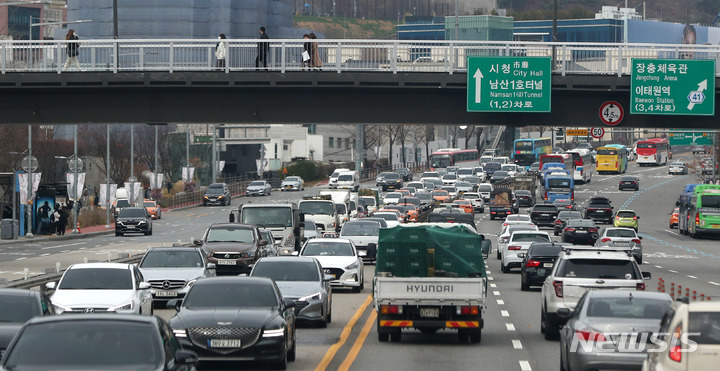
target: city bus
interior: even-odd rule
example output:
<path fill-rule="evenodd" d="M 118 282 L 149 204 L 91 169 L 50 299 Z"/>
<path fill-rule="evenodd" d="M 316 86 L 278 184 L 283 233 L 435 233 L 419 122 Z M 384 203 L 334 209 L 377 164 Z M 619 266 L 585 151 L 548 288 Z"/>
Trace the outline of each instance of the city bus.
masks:
<path fill-rule="evenodd" d="M 670 146 L 667 139 L 657 138 L 656 138 L 639 141 L 636 148 L 637 156 L 636 162 L 641 166 L 658 165 L 665 165 L 671 157 L 670 156 Z"/>
<path fill-rule="evenodd" d="M 543 165 L 550 163 L 557 163 L 564 164 L 566 170 L 570 171 L 570 175 L 575 168 L 575 163 L 572 155 L 567 153 L 562 154 L 553 154 L 541 155 L 539 160 L 540 164 L 539 165 L 540 169 L 543 169 Z"/>
<path fill-rule="evenodd" d="M 582 148 L 575 148 L 577 149 L 572 149 L 565 153 L 572 155 L 575 166 L 575 169 L 573 173 L 573 177 L 575 181 L 585 183 L 591 181 L 592 176 L 594 172 L 593 159 L 591 153 L 588 149 Z"/>
<path fill-rule="evenodd" d="M 559 199 L 567 199 L 574 202 L 574 180 L 572 176 L 549 176 L 544 179 L 544 187 L 543 199 L 547 202 L 551 203 Z"/>
<path fill-rule="evenodd" d="M 447 148 L 443 149 L 439 149 L 431 154 L 430 159 L 430 165 L 432 170 L 445 169 L 449 166 L 466 167 L 473 167 L 480 166 L 480 157 L 477 149 L 466 149 L 466 150 L 454 148 Z"/>
<path fill-rule="evenodd" d="M 512 158 L 515 164 L 526 169 L 534 162 L 538 161 L 541 156 L 551 153 L 552 147 L 552 138 L 525 138 L 515 140 L 512 154 Z"/>
<path fill-rule="evenodd" d="M 690 220 L 688 233 L 692 238 L 696 239 L 709 234 L 720 234 L 720 189 L 704 189 L 690 197 L 689 210 Z"/>
<path fill-rule="evenodd" d="M 597 148 L 596 170 L 599 174 L 608 173 L 615 173 L 619 174 L 627 171 L 628 161 L 628 154 L 625 146 L 617 144 L 612 144 Z"/>
<path fill-rule="evenodd" d="M 685 190 L 676 204 L 679 208 L 678 221 L 678 229 L 680 234 L 689 234 L 694 220 L 694 214 L 691 213 L 692 206 L 691 205 L 694 196 L 696 199 L 698 195 L 709 190 L 716 190 L 720 191 L 720 185 L 698 184 L 687 184 Z"/>

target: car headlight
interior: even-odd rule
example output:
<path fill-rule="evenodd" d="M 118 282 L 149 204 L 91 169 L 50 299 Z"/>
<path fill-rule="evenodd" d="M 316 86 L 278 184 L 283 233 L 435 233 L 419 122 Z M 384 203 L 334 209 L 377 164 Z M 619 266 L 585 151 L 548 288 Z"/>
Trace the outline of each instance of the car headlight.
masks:
<path fill-rule="evenodd" d="M 208 196 L 204 196 L 204 199 L 209 199 L 209 197 Z"/>
<path fill-rule="evenodd" d="M 247 257 L 251 257 L 251 258 L 255 256 L 255 251 L 251 251 L 244 253 L 243 256 Z"/>
<path fill-rule="evenodd" d="M 109 308 L 107 311 L 109 312 L 124 311 L 129 310 L 133 310 L 134 306 L 134 304 L 133 302 L 129 302 L 129 303 L 124 304 L 114 307 Z"/>
<path fill-rule="evenodd" d="M 186 338 L 187 336 L 187 331 L 184 329 L 174 329 L 173 332 L 176 337 Z"/>
<path fill-rule="evenodd" d="M 144 224 L 148 222 L 145 221 L 141 221 L 137 224 Z"/>
<path fill-rule="evenodd" d="M 334 228 L 336 223 L 332 222 L 331 224 L 330 222 L 328 226 L 332 228 Z"/>
<path fill-rule="evenodd" d="M 218 199 L 220 199 L 224 198 L 224 196 L 218 196 Z"/>
<path fill-rule="evenodd" d="M 117 220 L 116 223 L 117 225 L 124 226 L 124 225 L 121 221 Z"/>
<path fill-rule="evenodd" d="M 191 280 L 187 282 L 187 287 L 189 288 L 193 286 L 195 282 L 196 283 L 198 279 L 198 278 Z"/>
<path fill-rule="evenodd" d="M 319 292 L 303 297 L 299 298 L 298 301 L 302 301 L 319 300 L 321 299 L 322 293 L 320 292 Z"/>
<path fill-rule="evenodd" d="M 292 235 L 288 235 L 285 241 L 284 245 L 287 247 L 294 246 L 295 241 L 294 240 L 294 236 Z"/>
<path fill-rule="evenodd" d="M 68 311 L 72 311 L 72 308 L 56 304 L 52 304 L 56 314 L 61 314 L 64 312 Z"/>
<path fill-rule="evenodd" d="M 267 329 L 263 331 L 263 338 L 281 337 L 285 335 L 284 334 L 285 330 L 282 328 L 278 329 Z"/>
<path fill-rule="evenodd" d="M 358 268 L 359 266 L 359 262 L 355 262 L 345 267 L 345 270 L 353 270 Z"/>

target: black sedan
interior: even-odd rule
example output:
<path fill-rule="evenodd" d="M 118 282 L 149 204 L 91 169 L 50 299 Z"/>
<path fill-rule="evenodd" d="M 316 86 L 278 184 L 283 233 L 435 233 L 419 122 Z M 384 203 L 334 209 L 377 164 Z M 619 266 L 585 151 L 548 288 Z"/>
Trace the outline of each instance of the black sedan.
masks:
<path fill-rule="evenodd" d="M 413 179 L 413 175 L 411 171 L 407 168 L 400 168 L 395 170 L 395 173 L 397 173 L 401 175 L 403 179 L 403 181 L 412 181 Z"/>
<path fill-rule="evenodd" d="M 515 196 L 517 200 L 519 206 L 525 206 L 530 207 L 534 206 L 535 202 L 535 198 L 533 194 L 528 190 L 519 190 L 515 191 Z"/>
<path fill-rule="evenodd" d="M 499 170 L 494 172 L 490 179 L 490 183 L 494 183 L 499 182 L 508 178 L 509 176 L 507 171 L 501 171 Z"/>
<path fill-rule="evenodd" d="M 40 291 L 35 290 L 13 289 L 0 289 L 0 358 L 12 339 L 26 321 L 36 316 L 55 315 L 54 310 L 48 297 Z"/>
<path fill-rule="evenodd" d="M 565 223 L 571 219 L 582 219 L 582 213 L 578 211 L 559 211 L 557 218 L 554 223 L 554 235 L 559 236 L 561 232 L 565 227 Z"/>
<path fill-rule="evenodd" d="M 619 190 L 631 189 L 632 190 L 639 190 L 639 178 L 635 176 L 624 176 L 620 179 L 619 184 Z"/>
<path fill-rule="evenodd" d="M 250 277 L 213 277 L 198 280 L 189 291 L 184 300 L 174 299 L 167 303 L 168 308 L 174 308 L 179 312 L 169 320 L 170 326 L 184 348 L 195 351 L 201 361 L 250 360 L 273 362 L 275 367 L 285 369 L 288 361 L 294 361 L 296 352 L 295 301 L 283 298 L 275 283 L 270 278 Z"/>
<path fill-rule="evenodd" d="M 565 245 L 560 243 L 552 242 L 535 242 L 530 247 L 527 253 L 523 254 L 523 261 L 521 265 L 521 290 L 525 291 L 529 290 L 530 286 L 542 286 L 546 278 L 552 271 L 555 261 Z"/>
<path fill-rule="evenodd" d="M 0 370 L 104 370 L 109 371 L 142 370 L 183 371 L 195 370 L 198 360 L 195 353 L 182 348 L 173 332 L 165 321 L 157 317 L 125 314 L 104 314 L 92 313 L 57 316 L 37 317 L 25 323 L 9 346 L 0 365 Z"/>
<path fill-rule="evenodd" d="M 573 219 L 567 221 L 562 233 L 562 242 L 570 242 L 576 244 L 583 244 L 594 245 L 599 236 L 598 229 L 592 220 L 582 219 Z"/>

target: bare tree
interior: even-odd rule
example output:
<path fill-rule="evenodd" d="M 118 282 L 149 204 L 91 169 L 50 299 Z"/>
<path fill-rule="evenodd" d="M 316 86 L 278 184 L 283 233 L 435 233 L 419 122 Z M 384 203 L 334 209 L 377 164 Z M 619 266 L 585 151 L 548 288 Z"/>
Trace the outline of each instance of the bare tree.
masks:
<path fill-rule="evenodd" d="M 121 184 L 130 177 L 130 134 L 128 126 L 111 125 L 110 156 L 110 164 L 106 164 L 106 135 L 107 125 L 86 125 L 79 128 L 79 137 L 83 138 L 83 142 L 87 144 L 86 153 L 90 156 L 98 157 L 103 167 L 102 175 L 106 175 L 105 171 L 109 169 L 111 179 L 116 183 Z"/>
<path fill-rule="evenodd" d="M 392 166 L 393 146 L 398 139 L 400 128 L 401 125 L 386 125 L 381 127 L 381 135 L 384 135 L 387 139 L 389 148 L 388 155 L 388 164 Z"/>

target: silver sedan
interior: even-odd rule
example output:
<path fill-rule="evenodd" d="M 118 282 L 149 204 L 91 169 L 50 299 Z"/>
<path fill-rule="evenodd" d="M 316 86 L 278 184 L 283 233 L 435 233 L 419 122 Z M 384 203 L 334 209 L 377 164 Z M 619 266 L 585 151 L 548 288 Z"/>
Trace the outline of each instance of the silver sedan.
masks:
<path fill-rule="evenodd" d="M 595 246 L 600 247 L 607 247 L 627 249 L 631 249 L 632 253 L 638 264 L 642 264 L 642 237 L 638 235 L 636 231 L 632 228 L 614 227 L 604 228 L 602 235 L 596 241 Z"/>
<path fill-rule="evenodd" d="M 259 181 L 254 181 L 249 184 L 246 189 L 246 193 L 248 196 L 263 195 L 270 195 L 272 187 L 267 181 L 263 180 L 257 180 Z"/>
<path fill-rule="evenodd" d="M 281 191 L 292 190 L 300 191 L 304 190 L 304 181 L 301 177 L 297 176 L 290 176 L 285 178 L 282 182 L 280 187 Z"/>

